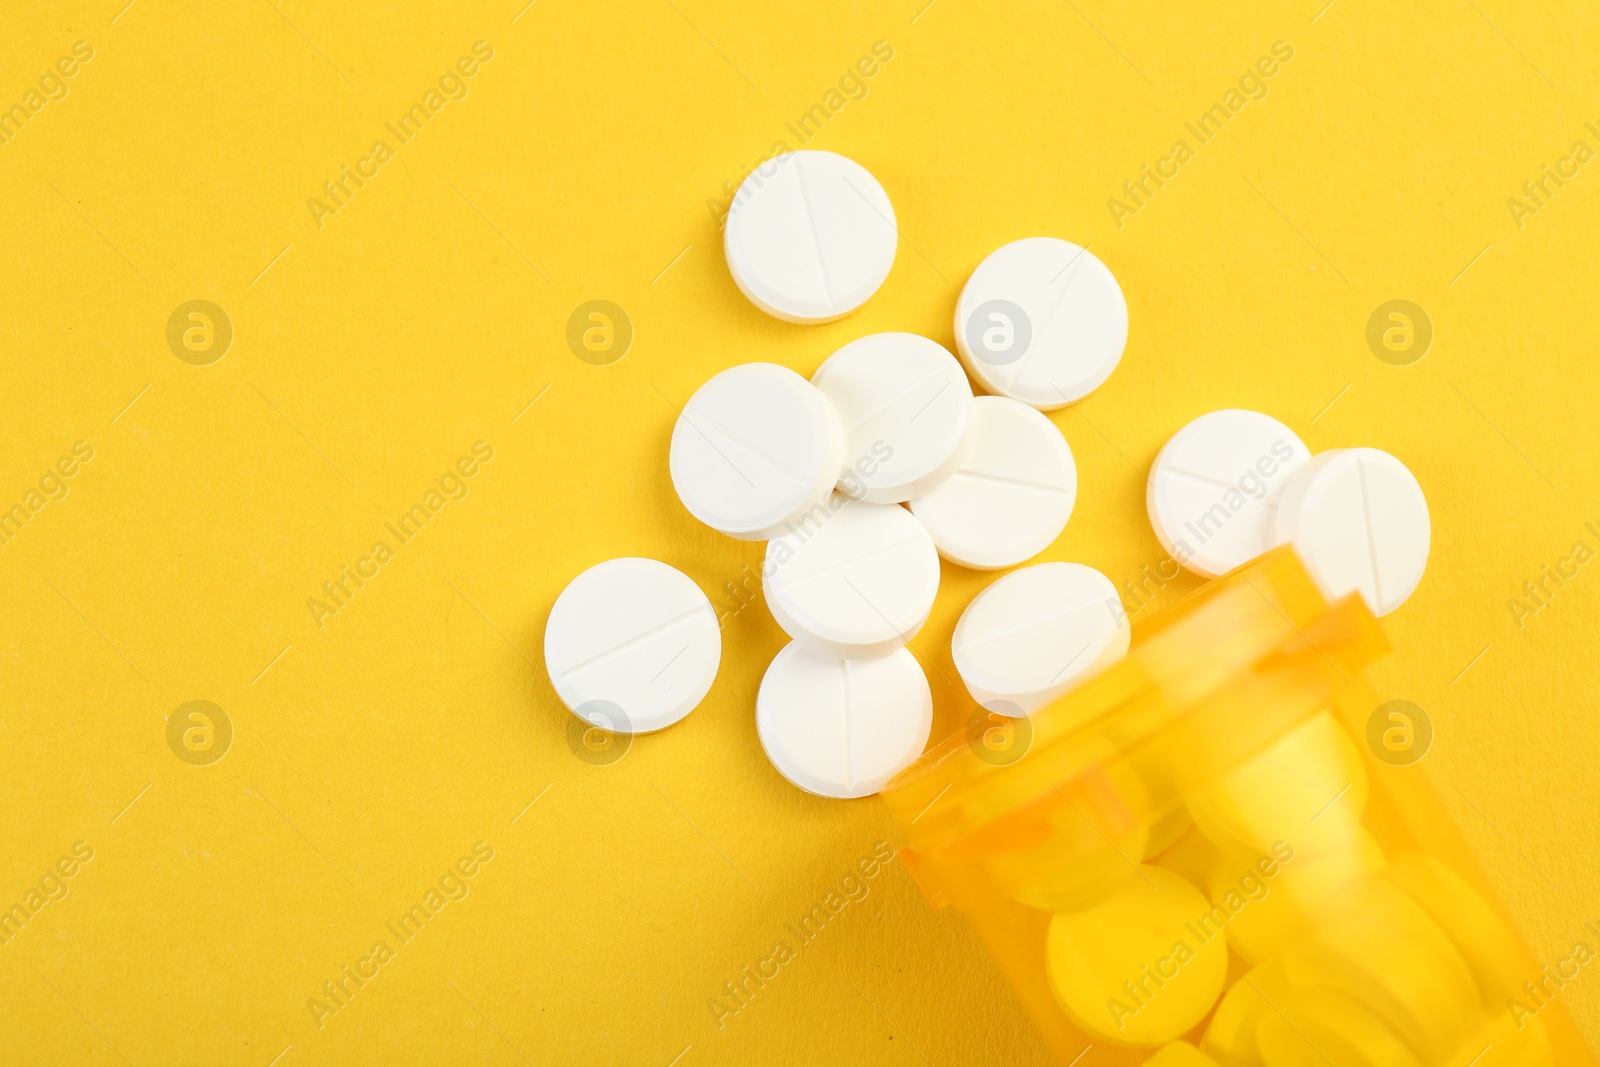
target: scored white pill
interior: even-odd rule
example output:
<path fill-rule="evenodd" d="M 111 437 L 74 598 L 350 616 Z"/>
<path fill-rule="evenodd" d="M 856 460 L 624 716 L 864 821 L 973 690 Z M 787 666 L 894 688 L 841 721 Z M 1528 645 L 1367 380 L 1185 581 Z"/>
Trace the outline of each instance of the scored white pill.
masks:
<path fill-rule="evenodd" d="M 763 571 L 763 593 L 773 617 L 792 638 L 818 655 L 842 659 L 858 659 L 885 655 L 905 645 L 927 621 L 939 586 L 939 560 L 933 541 L 922 525 L 901 506 L 854 502 L 837 493 L 790 524 L 785 533 L 768 542 Z"/>
<path fill-rule="evenodd" d="M 1041 552 L 1062 532 L 1074 507 L 1077 485 L 1076 467 L 1066 440 L 1046 416 L 1025 404 L 1005 397 L 979 396 L 973 402 L 972 444 L 966 458 L 943 484 L 910 502 L 910 509 L 931 533 L 940 555 L 954 563 L 974 569 L 995 569 L 1013 565 Z"/>
<path fill-rule="evenodd" d="M 854 340 L 833 353 L 813 375 L 812 382 L 831 402 L 840 419 L 845 437 L 844 460 L 837 487 L 845 495 L 873 503 L 898 503 L 923 494 L 947 479 L 966 455 L 973 400 L 970 384 L 958 360 L 935 341 L 912 333 L 880 333 Z"/>
<path fill-rule="evenodd" d="M 1430 550 L 1431 522 L 1425 496 L 1415 476 L 1399 459 L 1379 449 L 1353 448 L 1319 453 L 1295 474 L 1285 491 L 1275 522 L 1279 541 L 1292 543 L 1321 591 L 1331 599 L 1358 591 L 1376 616 L 1394 611 L 1411 595 L 1421 581 Z"/>
<path fill-rule="evenodd" d="M 837 479 L 844 447 L 838 419 L 829 403 L 815 387 L 790 369 L 768 363 L 753 363 L 728 368 L 702 385 L 683 408 L 673 430 L 669 458 L 671 480 L 686 509 L 700 521 L 726 534 L 743 540 L 766 540 L 782 530 L 784 525 L 827 497 Z"/>
<path fill-rule="evenodd" d="M 1253 559 L 1280 543 L 1275 528 L 1280 502 L 1290 478 L 1309 461 L 1309 452 L 1298 436 L 1282 422 L 1259 412 L 1226 408 L 1200 416 L 1179 430 L 1158 453 L 1147 483 L 1146 504 L 1153 530 L 1167 553 L 1179 564 L 1205 577 L 1218 577 Z"/>
<path fill-rule="evenodd" d="M 1128 312 L 1120 286 L 1106 265 L 1083 247 L 1057 238 L 1035 237 L 1015 241 L 996 250 L 980 263 L 962 290 L 955 310 L 955 333 L 961 360 L 987 390 L 1046 410 L 1064 406 L 1088 394 L 1107 379 L 1120 360 L 1128 335 Z"/>
<path fill-rule="evenodd" d="M 733 277 L 740 290 L 763 311 L 792 323 L 818 323 L 840 318 L 859 307 L 881 286 L 893 265 L 898 239 L 893 209 L 881 184 L 859 163 L 832 152 L 808 150 L 782 154 L 761 165 L 741 183 L 725 222 L 725 254 Z"/>
<path fill-rule="evenodd" d="M 720 630 L 715 612 L 698 585 L 675 568 L 651 558 L 627 557 L 599 563 L 576 576 L 559 595 L 547 621 L 544 638 L 545 667 L 560 700 L 589 724 L 618 733 L 643 733 L 661 729 L 682 719 L 706 696 L 716 676 L 721 653 Z"/>
<path fill-rule="evenodd" d="M 790 782 L 811 793 L 830 798 L 851 798 L 871 795 L 919 756 L 928 741 L 932 723 L 932 701 L 928 682 L 914 656 L 906 648 L 876 659 L 851 661 L 817 656 L 792 642 L 778 653 L 763 677 L 757 698 L 757 724 L 760 741 L 772 765 Z"/>
<path fill-rule="evenodd" d="M 1123 658 L 1129 648 L 1131 628 L 1113 583 L 1098 570 L 1078 563 L 1054 562 L 1026 567 L 1000 578 L 975 597 L 958 620 L 952 640 L 953 663 L 974 700 L 990 711 L 1015 717 L 1039 709 L 1081 681 Z"/>

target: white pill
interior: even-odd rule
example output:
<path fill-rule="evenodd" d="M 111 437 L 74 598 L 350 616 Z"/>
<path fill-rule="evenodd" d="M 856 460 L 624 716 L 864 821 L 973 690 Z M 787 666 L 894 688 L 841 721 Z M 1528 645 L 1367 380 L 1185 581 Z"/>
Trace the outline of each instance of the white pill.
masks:
<path fill-rule="evenodd" d="M 1087 249 L 1057 238 L 1033 237 L 1006 244 L 983 260 L 964 286 L 955 310 L 955 334 L 961 359 L 986 390 L 1047 410 L 1064 406 L 1088 394 L 1107 379 L 1120 360 L 1128 335 L 1128 314 L 1123 294 L 1111 271 Z"/>
<path fill-rule="evenodd" d="M 715 678 L 722 648 L 717 618 L 705 595 L 687 575 L 654 559 L 629 557 L 599 563 L 573 578 L 557 599 L 545 627 L 544 648 L 546 670 L 560 699 L 570 710 L 593 725 L 618 733 L 643 733 L 661 729 L 682 719 L 705 697 Z"/>
<path fill-rule="evenodd" d="M 1420 583 L 1430 551 L 1431 523 L 1425 496 L 1416 478 L 1400 460 L 1385 452 L 1369 447 L 1321 452 L 1297 472 L 1285 490 L 1275 523 L 1279 541 L 1293 543 L 1315 582 L 1330 600 L 1358 591 L 1375 615 L 1384 616 L 1399 607 Z"/>
<path fill-rule="evenodd" d="M 670 448 L 669 467 L 674 486 L 685 507 L 700 521 L 726 534 L 744 540 L 766 540 L 780 531 L 784 525 L 827 497 L 838 476 L 844 445 L 838 420 L 830 404 L 815 387 L 790 369 L 767 363 L 738 365 L 715 375 L 692 395 L 675 424 Z"/>
<path fill-rule="evenodd" d="M 781 650 L 767 669 L 758 692 L 756 714 L 759 739 L 770 761 L 786 779 L 810 793 L 833 798 L 853 798 L 873 794 L 920 755 L 930 736 L 933 706 L 928 682 L 913 654 L 903 648 L 889 655 L 867 660 L 843 660 L 816 656 L 794 642 Z"/>
<path fill-rule="evenodd" d="M 740 186 L 725 222 L 725 253 L 733 277 L 740 290 L 763 311 L 792 323 L 820 323 L 843 317 L 864 303 L 884 282 L 894 262 L 898 237 L 893 209 L 883 188 L 871 174 L 853 160 L 829 151 L 798 151 L 777 156 L 755 169 Z"/>
<path fill-rule="evenodd" d="M 997 713 L 1014 716 L 1037 710 L 1079 682 L 1121 659 L 1129 649 L 1131 628 L 1112 582 L 1098 570 L 1078 563 L 1054 562 L 1026 567 L 1000 578 L 974 598 L 959 619 L 952 641 L 953 663 L 976 703 Z"/>
<path fill-rule="evenodd" d="M 789 525 L 784 533 L 768 542 L 763 571 L 763 591 L 772 616 L 791 637 L 817 655 L 843 659 L 859 659 L 885 655 L 905 645 L 926 622 L 939 586 L 939 559 L 933 542 L 925 528 L 901 506 L 854 502 L 836 493 Z"/>
<path fill-rule="evenodd" d="M 1279 544 L 1275 527 L 1280 500 L 1291 477 L 1310 459 L 1308 449 L 1292 430 L 1272 417 L 1250 410 L 1226 409 L 1199 416 L 1176 433 L 1157 455 L 1147 485 L 1146 504 L 1153 530 L 1167 553 L 1179 564 L 1206 577 L 1219 577 Z"/>
<path fill-rule="evenodd" d="M 898 503 L 923 494 L 947 479 L 967 452 L 973 395 L 967 377 L 956 358 L 935 341 L 912 333 L 880 333 L 853 340 L 828 357 L 811 381 L 831 402 L 842 424 L 846 448 L 837 488 L 847 496 L 873 503 Z"/>
<path fill-rule="evenodd" d="M 1020 402 L 1003 397 L 981 396 L 974 399 L 971 450 L 952 476 L 931 492 L 909 502 L 911 510 L 930 532 L 941 555 L 955 564 L 978 569 L 996 569 L 1020 563 L 1048 547 L 1066 526 L 1075 502 L 1077 479 L 1073 456 L 1059 430 L 1042 413 Z"/>

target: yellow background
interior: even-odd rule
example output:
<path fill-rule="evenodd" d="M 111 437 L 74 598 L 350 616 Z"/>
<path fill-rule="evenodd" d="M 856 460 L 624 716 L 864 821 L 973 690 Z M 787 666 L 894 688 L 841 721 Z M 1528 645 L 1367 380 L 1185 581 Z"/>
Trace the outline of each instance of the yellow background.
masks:
<path fill-rule="evenodd" d="M 285 0 L 14 3 L 0 50 L 0 103 L 16 102 L 79 39 L 96 55 L 0 154 L 4 216 L 0 505 L 18 501 L 76 440 L 96 454 L 0 553 L 1 903 L 18 902 L 74 841 L 96 854 L 0 953 L 1 1061 L 97 1063 L 1037 1063 L 1044 1053 L 957 916 L 929 912 L 898 862 L 720 1028 L 707 1003 L 894 830 L 878 801 L 818 801 L 780 780 L 759 749 L 751 709 L 760 674 L 785 639 L 759 602 L 729 619 L 717 685 L 696 713 L 605 767 L 579 761 L 540 663 L 543 621 L 566 580 L 605 557 L 650 554 L 685 570 L 721 610 L 762 547 L 715 536 L 683 512 L 665 475 L 674 408 L 717 369 L 760 358 L 809 372 L 840 343 L 873 330 L 918 330 L 948 345 L 958 287 L 981 257 L 1012 238 L 1048 233 L 1091 245 L 1124 286 L 1132 327 L 1123 363 L 1104 388 L 1054 418 L 1074 449 L 1082 485 L 1072 523 L 1043 558 L 1084 560 L 1122 584 L 1162 558 L 1143 511 L 1143 476 L 1162 441 L 1191 417 L 1225 405 L 1258 408 L 1287 421 L 1313 448 L 1376 445 L 1405 459 L 1429 493 L 1435 540 L 1425 583 L 1387 626 L 1399 649 L 1375 674 L 1383 694 L 1420 703 L 1438 730 L 1426 765 L 1544 960 L 1559 959 L 1600 913 L 1594 850 L 1598 568 L 1590 564 L 1519 628 L 1506 602 L 1600 523 L 1594 420 L 1599 164 L 1590 163 L 1519 229 L 1505 202 L 1600 122 L 1600 14 L 1592 4 L 1475 0 L 1007 5 L 960 0 L 782 4 L 703 0 L 471 0 L 364 6 Z M 793 327 L 757 312 L 729 280 L 711 201 L 753 165 L 881 39 L 895 54 L 811 142 L 863 162 L 893 198 L 903 237 L 889 281 L 859 313 L 826 327 Z M 496 450 L 469 488 L 319 630 L 306 604 L 479 439 Z M 306 1003 L 479 840 L 496 852 L 452 903 L 319 1030 Z M 495 58 L 320 229 L 306 204 L 480 39 Z M 991 577 L 946 567 L 938 609 L 913 645 L 929 665 L 941 734 L 968 712 L 947 648 L 959 610 Z M 1364 341 L 1368 314 L 1393 297 L 1423 306 L 1437 333 L 1426 359 L 1405 368 L 1380 363 Z M 235 326 L 231 351 L 210 367 L 180 363 L 164 340 L 171 311 L 192 298 L 217 302 Z M 563 340 L 571 310 L 598 297 L 625 307 L 637 335 L 613 366 L 583 364 Z M 194 698 L 223 707 L 236 734 L 220 763 L 190 767 L 166 745 L 167 716 Z M 1209 145 L 1183 129 L 1282 39 L 1295 55 Z M 1105 202 L 1182 137 L 1196 157 L 1119 229 Z M 1562 996 L 1600 1037 L 1600 977 L 1585 971 Z"/>

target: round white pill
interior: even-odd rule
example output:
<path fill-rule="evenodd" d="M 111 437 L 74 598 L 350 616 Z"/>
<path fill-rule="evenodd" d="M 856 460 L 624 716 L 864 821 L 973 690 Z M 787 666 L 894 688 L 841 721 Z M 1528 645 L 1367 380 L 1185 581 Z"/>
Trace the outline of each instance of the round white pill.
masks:
<path fill-rule="evenodd" d="M 933 541 L 922 525 L 901 506 L 854 502 L 836 493 L 791 523 L 784 534 L 768 542 L 763 571 L 763 591 L 772 616 L 791 637 L 817 655 L 842 659 L 859 659 L 885 655 L 905 645 L 927 621 L 939 585 L 939 560 Z"/>
<path fill-rule="evenodd" d="M 768 363 L 751 363 L 730 368 L 714 376 L 693 394 L 675 423 L 668 462 L 673 484 L 686 509 L 700 521 L 726 534 L 744 540 L 766 540 L 781 531 L 787 523 L 826 498 L 838 476 L 844 445 L 838 420 L 830 404 L 815 387 L 790 369 Z"/>
<path fill-rule="evenodd" d="M 931 534 L 940 554 L 955 564 L 977 569 L 996 569 L 1020 563 L 1048 547 L 1066 526 L 1075 502 L 1077 482 L 1075 462 L 1063 436 L 1045 415 L 1021 402 L 1003 397 L 981 396 L 974 399 L 971 449 L 956 471 L 942 485 L 910 502 L 910 509 Z"/>
<path fill-rule="evenodd" d="M 792 323 L 820 323 L 843 317 L 864 303 L 883 284 L 893 264 L 898 238 L 893 209 L 882 186 L 859 164 L 834 152 L 800 151 L 779 155 L 761 165 L 742 182 L 725 221 L 725 253 L 733 277 L 740 290 L 763 311 Z"/>
<path fill-rule="evenodd" d="M 964 286 L 955 310 L 955 334 L 961 359 L 986 390 L 1047 410 L 1064 406 L 1088 394 L 1108 378 L 1121 358 L 1128 335 L 1128 312 L 1122 292 L 1110 270 L 1088 250 L 1057 238 L 1033 237 L 1006 244 L 983 260 Z"/>
<path fill-rule="evenodd" d="M 1013 716 L 1029 713 L 1048 703 L 1082 680 L 1120 660 L 1129 649 L 1131 629 L 1113 583 L 1098 570 L 1078 563 L 1054 562 L 1026 567 L 1000 578 L 973 599 L 958 621 L 951 644 L 955 666 L 973 699 L 990 711 Z"/>
<path fill-rule="evenodd" d="M 721 653 L 720 628 L 711 604 L 693 581 L 676 569 L 655 559 L 627 557 L 596 564 L 573 579 L 556 600 L 544 630 L 545 667 L 560 700 L 577 715 L 594 726 L 620 733 L 643 733 L 661 729 L 682 719 L 703 699 L 715 679 Z"/>
<path fill-rule="evenodd" d="M 1309 461 L 1309 451 L 1294 432 L 1278 420 L 1253 410 L 1225 409 L 1199 416 L 1177 432 L 1158 453 L 1147 482 L 1146 505 L 1154 532 L 1167 553 L 1179 564 L 1205 577 L 1219 577 L 1279 544 L 1275 527 L 1280 502 L 1290 478 Z"/>
<path fill-rule="evenodd" d="M 810 793 L 833 798 L 853 798 L 873 794 L 920 755 L 932 730 L 932 701 L 928 682 L 914 656 L 904 647 L 887 656 L 866 660 L 843 660 L 815 656 L 795 642 L 781 650 L 767 669 L 758 692 L 756 714 L 759 739 L 771 763 L 786 779 Z"/>
<path fill-rule="evenodd" d="M 1293 543 L 1315 582 L 1330 600 L 1358 591 L 1376 616 L 1386 615 L 1400 606 L 1420 584 L 1430 551 L 1431 523 L 1425 496 L 1416 478 L 1402 462 L 1386 452 L 1371 448 L 1353 448 L 1319 453 L 1297 472 L 1286 489 L 1275 521 L 1278 540 Z"/>
<path fill-rule="evenodd" d="M 931 490 L 952 474 L 967 452 L 973 397 L 969 381 L 956 358 L 935 341 L 912 333 L 880 333 L 853 340 L 828 357 L 811 380 L 832 404 L 841 422 L 845 438 L 844 460 L 836 488 L 845 495 L 872 503 L 903 502 Z"/>

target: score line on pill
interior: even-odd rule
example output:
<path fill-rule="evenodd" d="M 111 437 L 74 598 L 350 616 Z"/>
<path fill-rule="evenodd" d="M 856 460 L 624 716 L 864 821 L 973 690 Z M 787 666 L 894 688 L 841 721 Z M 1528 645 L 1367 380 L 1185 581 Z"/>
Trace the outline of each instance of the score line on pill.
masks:
<path fill-rule="evenodd" d="M 795 642 L 781 650 L 765 672 L 757 697 L 757 723 L 760 742 L 773 765 L 788 781 L 813 794 L 833 798 L 856 798 L 878 792 L 890 778 L 916 759 L 927 743 L 932 724 L 932 698 L 927 680 L 911 651 L 903 648 L 876 659 L 849 661 L 814 655 Z"/>
<path fill-rule="evenodd" d="M 763 593 L 774 619 L 796 641 L 818 655 L 856 659 L 885 655 L 905 645 L 925 624 L 937 593 L 940 575 L 938 555 L 931 537 L 915 517 L 899 505 L 859 503 L 836 494 L 795 522 L 790 530 L 768 542 L 763 569 Z"/>
<path fill-rule="evenodd" d="M 976 569 L 995 569 L 1017 564 L 1046 549 L 1063 530 L 1073 510 L 1077 488 L 1076 466 L 1066 440 L 1045 415 L 1020 402 L 1004 397 L 982 396 L 974 399 L 971 450 L 952 475 L 934 490 L 909 502 L 910 509 L 930 532 L 941 556 L 959 565 Z"/>
<path fill-rule="evenodd" d="M 597 564 L 575 577 L 559 595 L 547 621 L 544 638 L 545 667 L 558 696 L 567 707 L 590 724 L 618 733 L 644 733 L 661 729 L 682 719 L 703 699 L 713 683 L 720 662 L 721 640 L 717 617 L 704 593 L 686 575 L 659 560 L 626 556 Z"/>
<path fill-rule="evenodd" d="M 779 533 L 788 522 L 829 496 L 838 475 L 844 448 L 839 422 L 830 404 L 815 387 L 790 369 L 769 363 L 750 363 L 726 369 L 702 385 L 683 408 L 674 427 L 669 456 L 670 477 L 682 502 L 694 517 L 723 533 L 744 540 L 765 540 Z"/>
<path fill-rule="evenodd" d="M 1276 517 L 1275 531 L 1278 541 L 1291 543 L 1324 595 L 1331 600 L 1358 591 L 1374 615 L 1387 615 L 1406 601 L 1421 581 L 1430 552 L 1431 522 L 1425 496 L 1416 478 L 1400 460 L 1376 448 L 1352 448 L 1319 453 L 1289 483 Z"/>
<path fill-rule="evenodd" d="M 737 287 L 757 306 L 773 316 L 795 323 L 825 323 L 848 314 L 872 296 L 886 279 L 894 261 L 898 239 L 894 212 L 885 190 L 859 163 L 837 153 L 808 150 L 780 154 L 757 168 L 740 185 L 726 220 L 724 245 L 728 264 Z"/>

